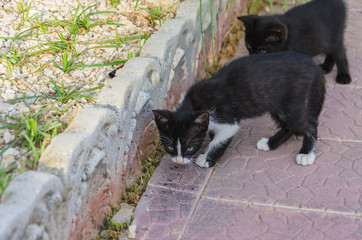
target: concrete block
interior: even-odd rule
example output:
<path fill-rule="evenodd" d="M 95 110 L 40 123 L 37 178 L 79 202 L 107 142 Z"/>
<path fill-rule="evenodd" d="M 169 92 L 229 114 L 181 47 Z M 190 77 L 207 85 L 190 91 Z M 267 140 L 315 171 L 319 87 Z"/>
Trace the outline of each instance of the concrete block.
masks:
<path fill-rule="evenodd" d="M 100 132 L 107 135 L 115 135 L 118 131 L 117 117 L 114 112 L 108 109 L 96 108 L 87 108 L 80 111 L 73 120 L 70 126 L 66 130 L 66 131 L 53 138 L 51 143 L 44 152 L 39 162 L 40 166 L 39 167 L 40 170 L 49 170 L 53 169 L 58 170 L 57 174 L 63 181 L 72 182 L 70 179 L 75 178 L 79 178 L 82 174 L 84 169 L 82 166 L 83 162 L 79 159 L 84 157 L 84 153 L 92 150 L 95 143 L 99 145 L 104 145 L 107 140 L 99 137 Z M 95 160 L 94 157 L 99 158 L 99 155 L 92 154 L 93 158 L 88 158 L 92 161 L 100 161 L 100 159 Z M 61 146 L 62 150 L 59 149 Z"/>
<path fill-rule="evenodd" d="M 26 232 L 41 236 L 48 236 L 52 239 L 56 239 L 58 235 L 57 214 L 57 210 L 63 200 L 62 194 L 64 193 L 64 188 L 58 178 L 53 175 L 45 173 L 29 171 L 16 177 L 6 190 L 1 199 L 0 210 L 0 239 L 20 239 Z M 34 226 L 30 224 L 36 224 L 40 227 L 37 229 L 47 229 L 47 233 L 43 231 L 35 234 Z"/>
<path fill-rule="evenodd" d="M 168 82 L 172 64 L 176 49 L 181 48 L 185 51 L 194 52 L 195 48 L 189 44 L 195 39 L 194 26 L 190 20 L 186 19 L 168 19 L 161 27 L 158 32 L 150 37 L 146 42 L 141 52 L 141 57 L 156 57 L 162 64 L 162 69 L 161 78 Z"/>

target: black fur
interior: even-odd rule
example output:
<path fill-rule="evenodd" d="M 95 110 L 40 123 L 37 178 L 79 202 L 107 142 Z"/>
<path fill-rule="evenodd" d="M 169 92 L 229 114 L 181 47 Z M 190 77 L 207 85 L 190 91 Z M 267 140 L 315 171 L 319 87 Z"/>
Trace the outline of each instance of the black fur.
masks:
<path fill-rule="evenodd" d="M 240 120 L 260 116 L 268 112 L 279 125 L 280 131 L 270 138 L 268 143 L 270 150 L 275 149 L 293 135 L 301 135 L 305 138 L 300 153 L 309 153 L 314 151 L 317 134 L 318 118 L 324 101 L 325 91 L 325 80 L 321 70 L 309 56 L 291 52 L 280 52 L 271 54 L 253 55 L 237 59 L 222 68 L 210 78 L 196 83 L 188 91 L 184 99 L 174 112 L 163 110 L 154 110 L 155 120 L 159 130 L 162 142 L 166 150 L 173 156 L 178 153 L 168 150 L 167 146 L 171 144 L 174 150 L 177 144 L 177 139 L 180 139 L 183 150 L 187 148 L 190 142 L 194 143 L 194 152 L 186 156 L 184 151 L 182 153 L 183 157 L 192 158 L 194 153 L 200 148 L 208 130 L 214 131 L 210 134 L 216 140 L 220 133 L 210 129 L 212 123 L 223 124 L 238 124 Z M 216 161 L 223 153 L 233 136 L 221 140 L 219 145 L 209 151 L 206 159 L 209 167 L 214 165 Z"/>
<path fill-rule="evenodd" d="M 288 11 L 283 15 L 263 16 L 251 15 L 238 17 L 244 24 L 246 29 L 245 40 L 246 45 L 250 54 L 275 52 L 280 51 L 293 51 L 305 54 L 311 56 L 315 56 L 321 54 L 325 54 L 326 58 L 321 67 L 325 73 L 329 73 L 336 62 L 337 68 L 337 74 L 336 81 L 341 84 L 349 84 L 351 81 L 344 45 L 344 32 L 346 17 L 346 8 L 343 0 L 314 0 L 305 4 L 295 7 Z"/>

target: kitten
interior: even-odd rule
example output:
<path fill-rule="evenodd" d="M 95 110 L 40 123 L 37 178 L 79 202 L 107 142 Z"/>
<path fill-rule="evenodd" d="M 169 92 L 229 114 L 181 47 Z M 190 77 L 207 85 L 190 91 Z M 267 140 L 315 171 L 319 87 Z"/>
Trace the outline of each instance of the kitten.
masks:
<path fill-rule="evenodd" d="M 251 15 L 238 17 L 244 24 L 246 29 L 245 34 L 245 41 L 249 54 L 262 53 L 267 53 L 281 51 L 293 51 L 303 53 L 312 57 L 321 54 L 326 54 L 325 60 L 321 67 L 325 73 L 329 73 L 336 62 L 337 68 L 337 73 L 336 82 L 343 84 L 347 84 L 351 82 L 347 59 L 344 44 L 344 32 L 346 16 L 346 9 L 343 0 L 313 0 L 305 4 L 293 8 L 282 15 L 265 16 Z"/>
<path fill-rule="evenodd" d="M 257 148 L 265 151 L 274 150 L 293 135 L 303 135 L 303 145 L 296 157 L 297 164 L 305 165 L 312 164 L 315 159 L 315 149 L 317 138 L 318 117 L 323 104 L 325 92 L 325 82 L 323 72 L 315 63 L 313 59 L 305 55 L 291 52 L 281 52 L 277 53 L 246 56 L 233 61 L 222 68 L 210 78 L 198 82 L 191 87 L 175 111 L 161 110 L 153 110 L 154 117 L 160 134 L 161 141 L 165 149 L 171 156 L 174 163 L 185 164 L 193 162 L 202 167 L 212 167 L 221 156 L 232 139 L 239 129 L 239 123 L 241 119 L 257 117 L 269 112 L 274 120 L 278 123 L 280 130 L 273 136 L 269 138 L 262 138 L 257 144 Z M 196 154 L 202 145 L 208 132 L 212 139 L 204 152 L 195 159 Z"/>

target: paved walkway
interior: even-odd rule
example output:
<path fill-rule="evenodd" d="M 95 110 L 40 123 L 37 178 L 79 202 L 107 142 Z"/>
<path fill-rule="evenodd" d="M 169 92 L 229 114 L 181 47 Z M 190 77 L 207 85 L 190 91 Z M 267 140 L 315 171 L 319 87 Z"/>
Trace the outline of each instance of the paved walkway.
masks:
<path fill-rule="evenodd" d="M 362 239 L 362 0 L 347 0 L 349 7 L 349 15 L 345 38 L 353 82 L 345 87 L 334 82 L 336 70 L 326 76 L 328 89 L 324 109 L 320 117 L 319 136 L 316 161 L 313 165 L 305 167 L 296 165 L 294 158 L 302 144 L 300 139 L 293 138 L 273 152 L 264 152 L 256 150 L 256 143 L 262 137 L 273 135 L 276 128 L 272 120 L 267 116 L 242 122 L 241 129 L 215 169 L 199 169 L 195 167 L 175 165 L 167 158 L 163 160 L 150 181 L 147 189 L 136 209 L 134 222 L 137 226 L 136 239 L 193 239 L 197 240 L 212 239 L 226 240 L 231 239 L 269 239 L 273 240 L 286 239 L 337 239 Z"/>

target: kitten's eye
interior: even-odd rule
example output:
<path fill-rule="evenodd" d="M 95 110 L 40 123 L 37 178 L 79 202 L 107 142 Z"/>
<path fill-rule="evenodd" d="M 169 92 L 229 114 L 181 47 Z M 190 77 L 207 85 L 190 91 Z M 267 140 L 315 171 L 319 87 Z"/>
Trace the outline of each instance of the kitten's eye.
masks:
<path fill-rule="evenodd" d="M 189 147 L 185 150 L 190 153 L 191 152 L 194 150 L 194 147 Z"/>
<path fill-rule="evenodd" d="M 261 53 L 263 54 L 267 52 L 266 51 L 265 49 L 261 49 L 260 52 Z"/>
<path fill-rule="evenodd" d="M 167 146 L 167 149 L 170 151 L 174 151 L 175 148 L 171 146 Z"/>

